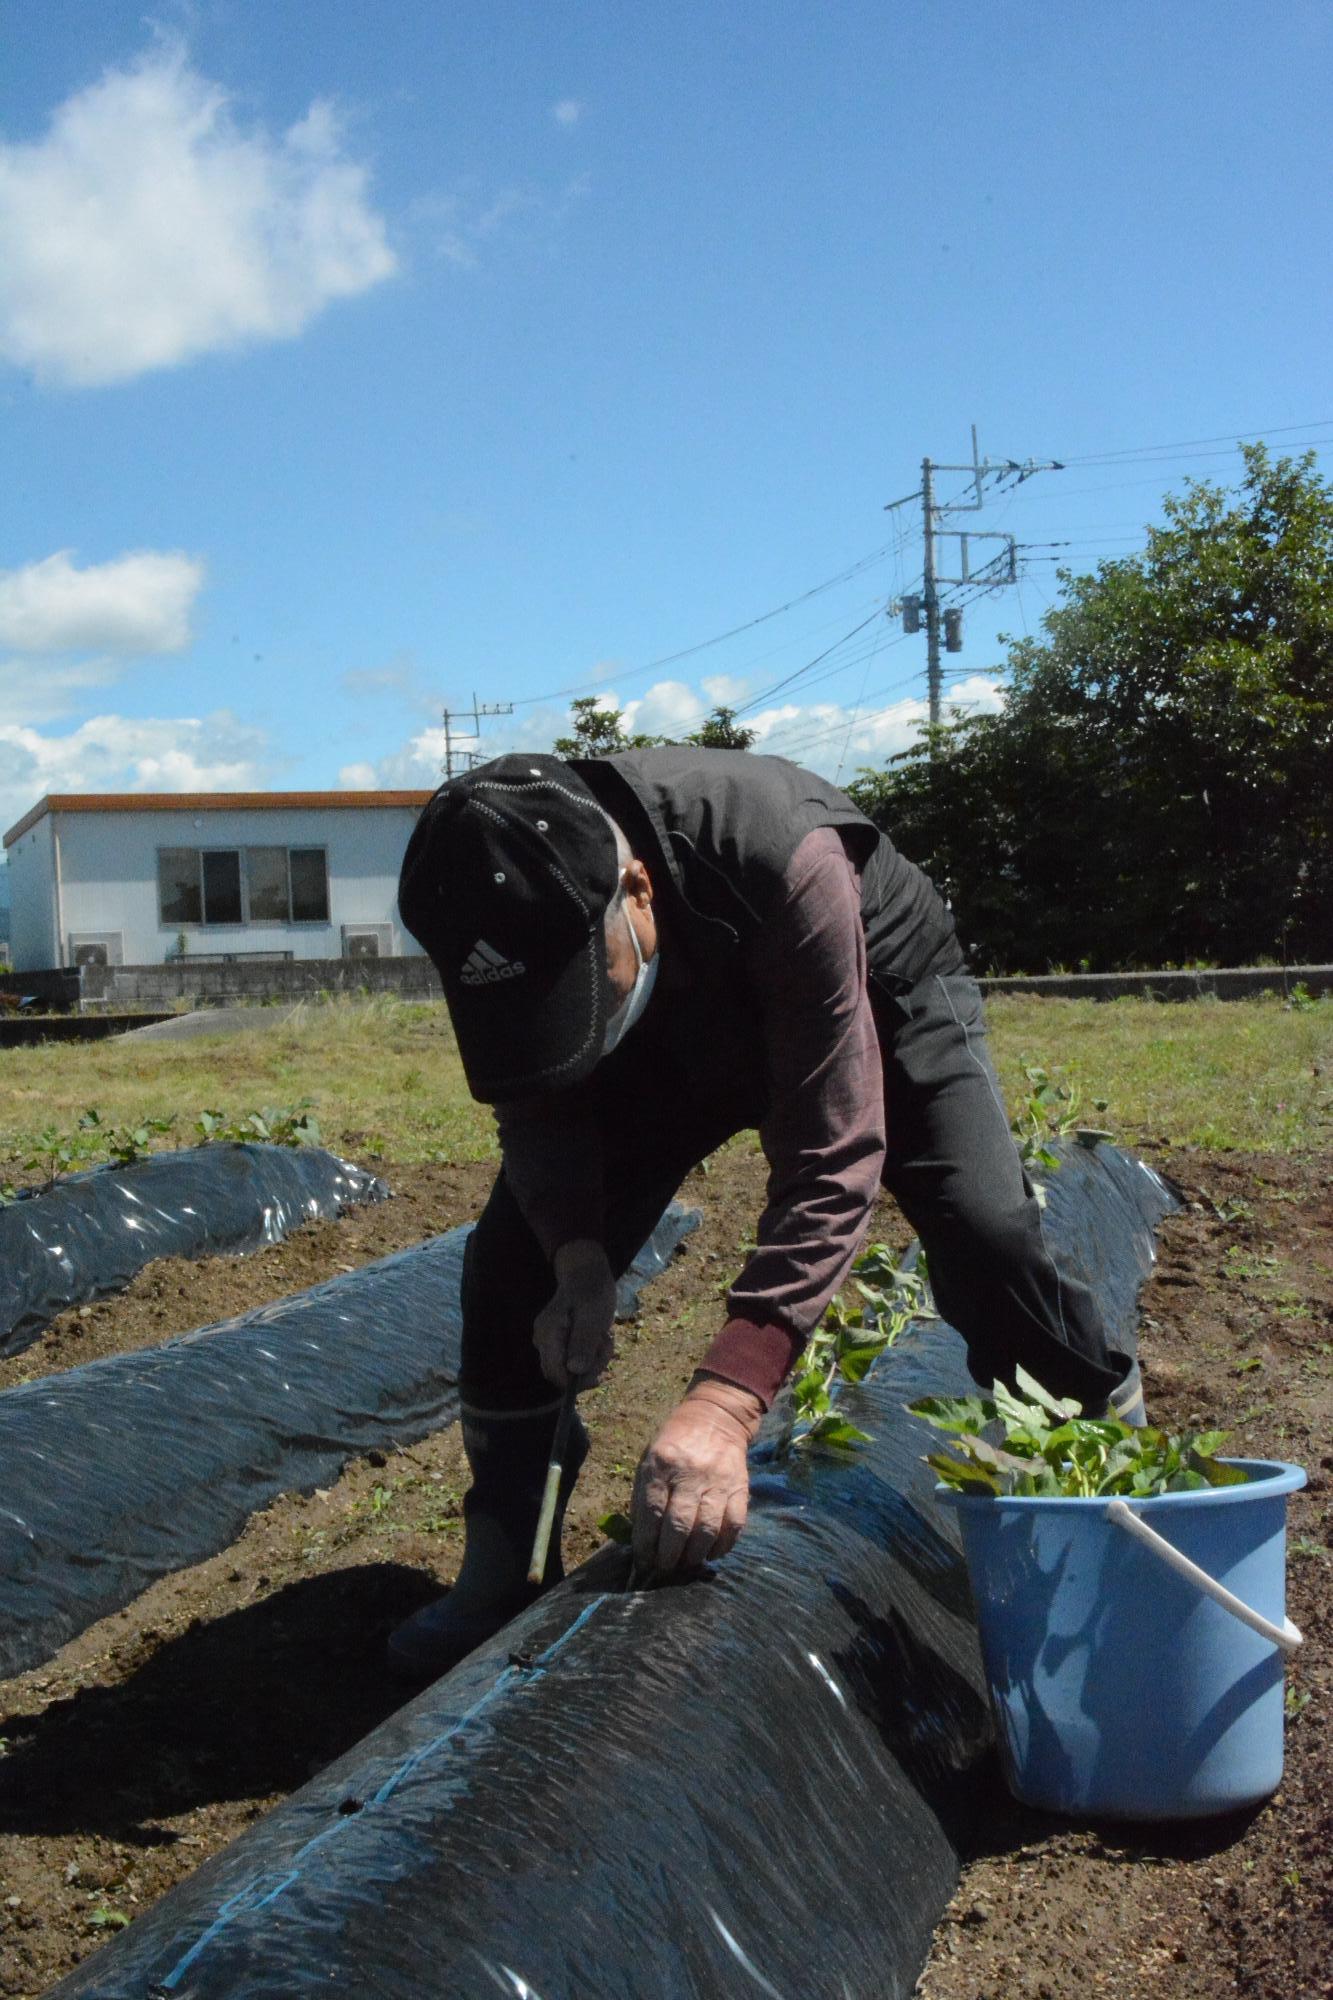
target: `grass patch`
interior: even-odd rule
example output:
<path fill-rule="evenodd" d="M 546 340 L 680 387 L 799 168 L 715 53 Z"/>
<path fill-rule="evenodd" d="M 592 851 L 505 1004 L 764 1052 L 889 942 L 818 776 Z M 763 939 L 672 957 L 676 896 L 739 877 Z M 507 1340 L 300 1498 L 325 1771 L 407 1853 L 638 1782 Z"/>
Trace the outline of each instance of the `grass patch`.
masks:
<path fill-rule="evenodd" d="M 18 1048 L 0 1053 L 0 1177 L 20 1181 L 41 1177 L 23 1168 L 43 1131 L 73 1132 L 86 1108 L 96 1106 L 104 1126 L 121 1127 L 159 1118 L 175 1121 L 156 1146 L 194 1144 L 201 1112 L 222 1109 L 232 1120 L 266 1107 L 292 1107 L 309 1098 L 326 1145 L 360 1160 L 479 1160 L 496 1156 L 492 1115 L 468 1096 L 444 1006 L 377 997 L 302 1004 L 280 1028 L 260 1019 L 256 1030 L 174 1043 L 124 1040 Z M 1333 1142 L 1333 1002 L 1292 1010 L 1275 1000 L 1169 1003 L 1130 999 L 1107 1003 L 999 995 L 988 1004 L 995 1054 L 1012 1117 L 1018 1114 L 1029 1090 L 1024 1069 L 1037 1064 L 1079 1085 L 1085 1097 L 1110 1100 L 1104 1122 L 1123 1144 L 1195 1145 L 1212 1150 L 1303 1152 Z"/>
<path fill-rule="evenodd" d="M 310 1098 L 325 1145 L 359 1159 L 476 1160 L 495 1156 L 493 1118 L 467 1094 L 445 1008 L 377 997 L 301 1004 L 286 1024 L 274 1027 L 258 1009 L 256 1029 L 172 1043 L 115 1038 L 88 1044 L 51 1043 L 0 1053 L 0 1164 L 9 1178 L 33 1179 L 21 1170 L 38 1134 L 48 1127 L 70 1130 L 90 1105 L 112 1126 L 161 1117 L 176 1121 L 159 1147 L 198 1143 L 196 1121 L 205 1110 L 222 1110 L 234 1120 L 266 1106 L 288 1107 Z"/>
<path fill-rule="evenodd" d="M 1137 999 L 1102 1002 L 998 994 L 986 1003 L 996 1060 L 1012 1115 L 1025 1097 L 1024 1066 L 1035 1064 L 1061 1071 L 1089 1096 L 1107 1098 L 1110 1108 L 1095 1122 L 1106 1125 L 1123 1144 L 1192 1145 L 1207 1149 L 1302 1153 L 1333 1142 L 1333 1001 L 1293 1010 L 1278 1000 L 1159 1002 Z"/>

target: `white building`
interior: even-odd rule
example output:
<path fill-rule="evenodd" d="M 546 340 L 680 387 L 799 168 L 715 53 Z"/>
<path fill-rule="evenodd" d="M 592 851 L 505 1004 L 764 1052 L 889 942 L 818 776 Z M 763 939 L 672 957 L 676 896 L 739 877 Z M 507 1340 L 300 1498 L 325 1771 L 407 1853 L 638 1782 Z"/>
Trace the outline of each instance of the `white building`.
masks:
<path fill-rule="evenodd" d="M 87 962 L 119 965 L 161 963 L 179 956 L 258 955 L 311 959 L 420 953 L 401 923 L 395 900 L 400 863 L 417 816 L 431 795 L 425 791 L 334 791 L 281 793 L 48 795 L 4 835 L 11 895 L 11 958 L 16 970 L 28 971 Z"/>

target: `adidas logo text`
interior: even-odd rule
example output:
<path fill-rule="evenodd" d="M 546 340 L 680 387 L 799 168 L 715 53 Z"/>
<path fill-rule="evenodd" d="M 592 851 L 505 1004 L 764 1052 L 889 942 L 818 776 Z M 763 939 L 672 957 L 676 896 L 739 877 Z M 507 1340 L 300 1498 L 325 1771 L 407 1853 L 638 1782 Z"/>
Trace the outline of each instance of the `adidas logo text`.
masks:
<path fill-rule="evenodd" d="M 472 986 L 499 982 L 522 976 L 527 970 L 521 961 L 509 960 L 482 939 L 477 941 L 464 964 L 460 974 L 462 983 Z"/>

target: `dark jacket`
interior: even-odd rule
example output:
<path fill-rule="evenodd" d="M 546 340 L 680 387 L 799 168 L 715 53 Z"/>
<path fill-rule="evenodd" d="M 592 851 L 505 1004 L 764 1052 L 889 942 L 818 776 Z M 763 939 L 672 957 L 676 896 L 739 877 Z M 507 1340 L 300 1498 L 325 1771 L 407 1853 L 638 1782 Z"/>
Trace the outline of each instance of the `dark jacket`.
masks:
<path fill-rule="evenodd" d="M 868 986 L 892 993 L 962 964 L 951 921 L 928 881 L 831 785 L 783 760 L 736 752 L 666 748 L 577 763 L 573 768 L 626 835 L 651 877 L 661 964 L 651 1002 L 620 1046 L 571 1087 L 497 1108 L 509 1188 L 549 1256 L 563 1241 L 603 1236 L 604 1218 L 631 1187 L 651 1196 L 643 1231 L 690 1168 L 738 1131 L 757 1129 L 770 1167 L 766 1202 L 744 1270 L 729 1292 L 729 1319 L 705 1364 L 768 1401 L 848 1267 L 868 1218 L 884 1156 L 884 1120 L 878 1051 Z M 834 874 L 806 857 L 828 841 L 844 850 Z M 860 875 L 860 934 L 844 857 Z M 796 881 L 827 883 L 816 906 Z"/>
<path fill-rule="evenodd" d="M 763 1050 L 754 1028 L 754 998 L 742 973 L 744 947 L 781 904 L 790 861 L 806 835 L 820 827 L 835 827 L 862 876 L 861 904 L 869 974 L 887 995 L 904 992 L 929 973 L 953 973 L 964 966 L 952 918 L 928 878 L 834 786 L 784 759 L 745 752 L 671 746 L 573 762 L 572 767 L 624 831 L 654 884 L 654 912 L 665 942 L 660 987 L 641 1026 L 624 1044 L 625 1061 L 649 1059 L 653 1045 L 680 1043 L 697 1088 L 714 1091 L 733 1105 L 736 1127 L 759 1123 L 764 1100 Z M 609 1077 L 612 1057 L 593 1076 Z"/>

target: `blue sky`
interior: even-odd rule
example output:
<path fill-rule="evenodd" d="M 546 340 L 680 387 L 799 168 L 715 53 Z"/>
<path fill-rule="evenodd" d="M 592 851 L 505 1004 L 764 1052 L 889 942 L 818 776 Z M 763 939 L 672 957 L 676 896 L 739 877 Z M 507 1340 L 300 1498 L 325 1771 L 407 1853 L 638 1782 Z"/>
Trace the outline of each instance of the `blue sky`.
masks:
<path fill-rule="evenodd" d="M 140 0 L 0 0 L 0 822 L 7 825 L 45 791 L 435 784 L 442 705 L 515 702 L 515 716 L 486 722 L 480 749 L 550 746 L 574 689 L 615 697 L 639 728 L 684 729 L 720 700 L 744 707 L 765 745 L 845 777 L 909 741 L 924 695 L 924 646 L 877 612 L 920 573 L 919 509 L 883 510 L 917 485 L 921 458 L 964 459 L 973 421 L 984 453 L 1067 462 L 1010 490 L 980 522 L 1032 544 L 1022 586 L 969 607 L 956 698 L 994 703 L 1007 633 L 1035 629 L 1053 590 L 1056 555 L 1082 568 L 1134 548 L 1166 489 L 1236 470 L 1232 440 L 1259 430 L 1286 447 L 1332 442 L 1328 120 L 1333 17 L 1325 3 L 1007 4 L 972 11 L 921 4 L 460 4 L 199 0 L 145 18 Z M 836 578 L 843 580 L 722 644 L 679 654 Z"/>

